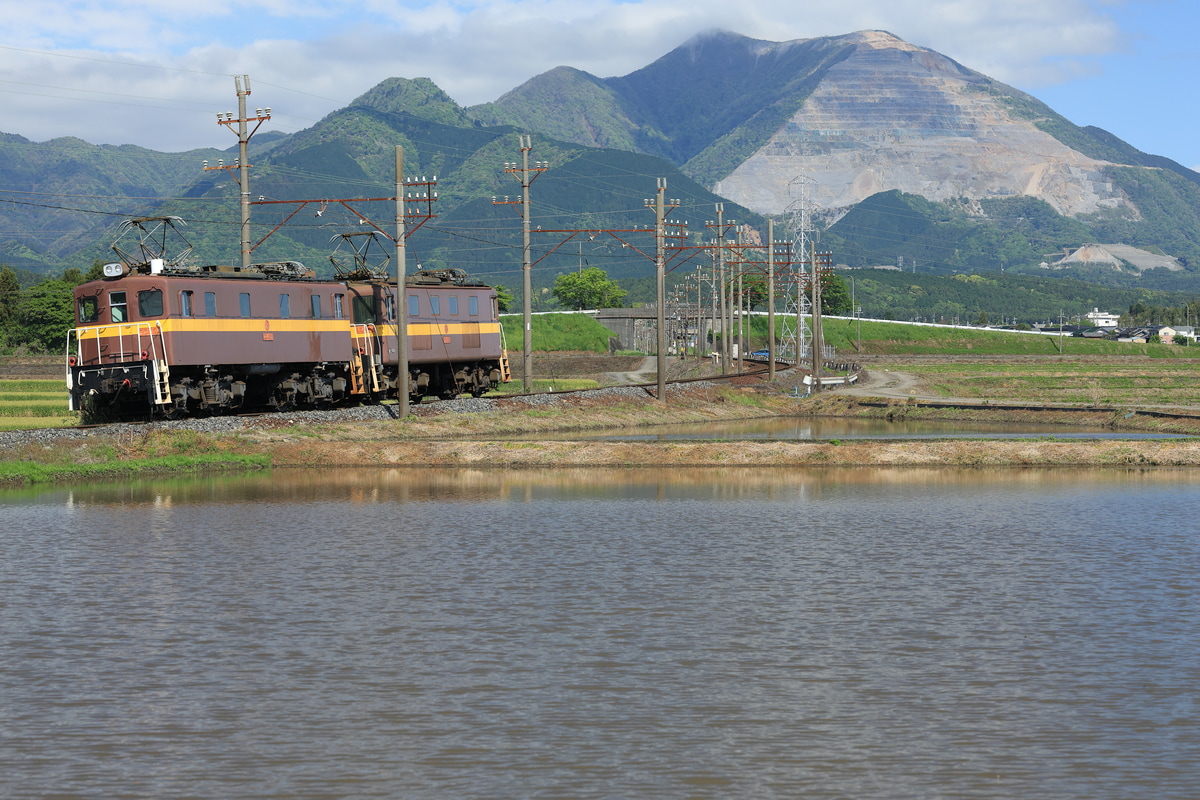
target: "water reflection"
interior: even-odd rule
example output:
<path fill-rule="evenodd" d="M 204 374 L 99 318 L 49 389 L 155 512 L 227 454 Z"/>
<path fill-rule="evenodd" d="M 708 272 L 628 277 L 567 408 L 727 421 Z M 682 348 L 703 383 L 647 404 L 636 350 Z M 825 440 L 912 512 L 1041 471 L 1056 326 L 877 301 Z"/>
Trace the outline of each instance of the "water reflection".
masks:
<path fill-rule="evenodd" d="M 950 489 L 966 492 L 1001 485 L 1050 491 L 1057 487 L 1113 487 L 1113 491 L 1159 484 L 1173 484 L 1193 473 L 1185 468 L 1107 469 L 998 467 L 994 468 L 800 467 L 789 466 L 776 468 L 751 467 L 743 468 L 711 467 L 667 469 L 635 468 L 484 469 L 468 468 L 352 468 L 322 471 L 287 469 L 230 475 L 56 488 L 21 489 L 0 492 L 0 503 L 64 504 L 70 508 L 85 508 L 90 505 L 127 505 L 166 509 L 184 505 L 302 502 L 347 502 L 356 504 L 521 501 L 564 495 L 621 500 L 651 497 L 662 499 L 698 498 L 733 499 L 817 497 L 828 488 L 883 486 Z"/>
<path fill-rule="evenodd" d="M 1197 785 L 1200 580 L 1196 479 L 1192 470 L 940 469 L 432 470 L 392 469 L 302 470 L 0 495 L 0 784 L 11 797 L 441 798 L 804 798 L 810 800 L 943 797 L 1192 800 Z"/>

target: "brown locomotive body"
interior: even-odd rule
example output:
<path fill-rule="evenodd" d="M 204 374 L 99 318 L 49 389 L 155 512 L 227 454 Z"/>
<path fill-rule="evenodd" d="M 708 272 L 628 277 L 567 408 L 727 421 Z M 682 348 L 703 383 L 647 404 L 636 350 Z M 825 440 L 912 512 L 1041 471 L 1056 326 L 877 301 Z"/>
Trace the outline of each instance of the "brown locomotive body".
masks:
<path fill-rule="evenodd" d="M 172 268 L 153 262 L 131 270 L 123 263 L 105 265 L 106 277 L 75 288 L 76 327 L 69 337 L 67 378 L 72 408 L 97 417 L 136 418 L 245 410 L 327 406 L 347 402 L 374 402 L 397 393 L 396 287 L 382 279 L 320 280 L 295 262 L 233 267 Z M 509 378 L 494 290 L 456 270 L 424 271 L 407 277 L 406 288 L 410 398 L 482 393 Z"/>

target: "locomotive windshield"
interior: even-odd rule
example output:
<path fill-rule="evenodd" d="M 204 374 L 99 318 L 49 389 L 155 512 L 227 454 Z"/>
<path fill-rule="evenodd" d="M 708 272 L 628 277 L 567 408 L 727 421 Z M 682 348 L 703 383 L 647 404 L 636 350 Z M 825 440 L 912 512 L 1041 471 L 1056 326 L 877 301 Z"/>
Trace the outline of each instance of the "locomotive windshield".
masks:
<path fill-rule="evenodd" d="M 99 302 L 95 296 L 80 297 L 77 304 L 78 314 L 78 318 L 81 323 L 88 323 L 97 321 L 99 314 Z"/>
<path fill-rule="evenodd" d="M 162 316 L 164 311 L 163 298 L 163 292 L 159 289 L 138 291 L 138 311 L 141 318 L 149 318 Z"/>

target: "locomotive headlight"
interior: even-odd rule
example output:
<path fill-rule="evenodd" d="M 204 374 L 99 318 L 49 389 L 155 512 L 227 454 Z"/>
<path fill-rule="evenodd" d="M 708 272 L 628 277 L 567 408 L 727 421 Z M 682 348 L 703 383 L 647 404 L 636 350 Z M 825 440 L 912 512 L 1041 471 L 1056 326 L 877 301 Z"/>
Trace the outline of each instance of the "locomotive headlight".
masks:
<path fill-rule="evenodd" d="M 102 273 L 105 278 L 117 278 L 122 276 L 126 273 L 125 264 L 118 262 L 103 264 Z"/>

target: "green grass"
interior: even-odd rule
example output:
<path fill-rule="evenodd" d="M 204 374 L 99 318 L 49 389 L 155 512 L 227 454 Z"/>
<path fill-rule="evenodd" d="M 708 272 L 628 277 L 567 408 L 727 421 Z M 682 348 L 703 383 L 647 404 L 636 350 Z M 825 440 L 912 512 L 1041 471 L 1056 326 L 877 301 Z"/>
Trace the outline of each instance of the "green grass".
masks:
<path fill-rule="evenodd" d="M 122 440 L 101 436 L 80 442 L 61 441 L 50 445 L 28 444 L 6 453 L 7 460 L 0 461 L 0 484 L 29 484 L 102 479 L 119 479 L 147 475 L 158 475 L 220 470 L 233 471 L 270 468 L 270 456 L 263 454 L 248 454 L 229 450 L 237 443 L 189 430 L 153 431 L 135 439 Z"/>
<path fill-rule="evenodd" d="M 942 328 L 890 322 L 861 321 L 861 350 L 857 349 L 859 325 L 854 320 L 826 318 L 823 324 L 825 343 L 835 348 L 841 357 L 851 358 L 858 353 L 873 355 L 1017 355 L 1040 356 L 1059 354 L 1060 338 L 1055 336 L 963 327 L 957 328 Z M 1166 359 L 1200 359 L 1200 348 L 1160 344 L 1138 344 L 1067 336 L 1060 339 L 1064 355 L 1145 356 Z M 765 317 L 754 316 L 749 321 L 748 350 L 766 349 L 768 324 Z M 781 329 L 781 320 L 777 314 L 777 334 Z"/>
<path fill-rule="evenodd" d="M 34 394 L 55 394 L 65 397 L 67 393 L 65 382 L 61 380 L 33 380 L 16 379 L 12 380 L 0 380 L 0 399 L 11 394 L 19 395 Z"/>
<path fill-rule="evenodd" d="M 86 479 L 108 479 L 153 473 L 173 473 L 220 469 L 255 469 L 270 468 L 270 457 L 263 455 L 243 455 L 225 453 L 194 456 L 177 455 L 140 459 L 116 460 L 90 464 L 44 463 L 29 461 L 16 461 L 0 462 L 0 483 L 21 483 L 34 484 Z"/>
<path fill-rule="evenodd" d="M 531 348 L 539 352 L 574 352 L 607 353 L 610 339 L 614 334 L 587 314 L 539 314 L 531 317 L 532 339 Z M 509 352 L 514 352 L 523 349 L 523 316 L 509 314 L 500 318 Z"/>
<path fill-rule="evenodd" d="M 1059 355 L 1060 337 L 1015 332 L 965 328 L 938 328 L 892 323 L 863 321 L 862 326 L 862 352 L 868 354 L 1009 355 Z M 1126 343 L 1073 337 L 1061 337 L 1064 355 L 1135 355 L 1159 358 L 1200 358 L 1200 351 L 1175 345 Z M 853 320 L 825 320 L 824 328 L 825 342 L 846 357 L 858 352 L 856 348 L 858 326 Z"/>
<path fill-rule="evenodd" d="M 12 430 L 75 425 L 79 423 L 79 414 L 70 411 L 65 382 L 57 380 L 0 380 L 0 430 Z"/>

